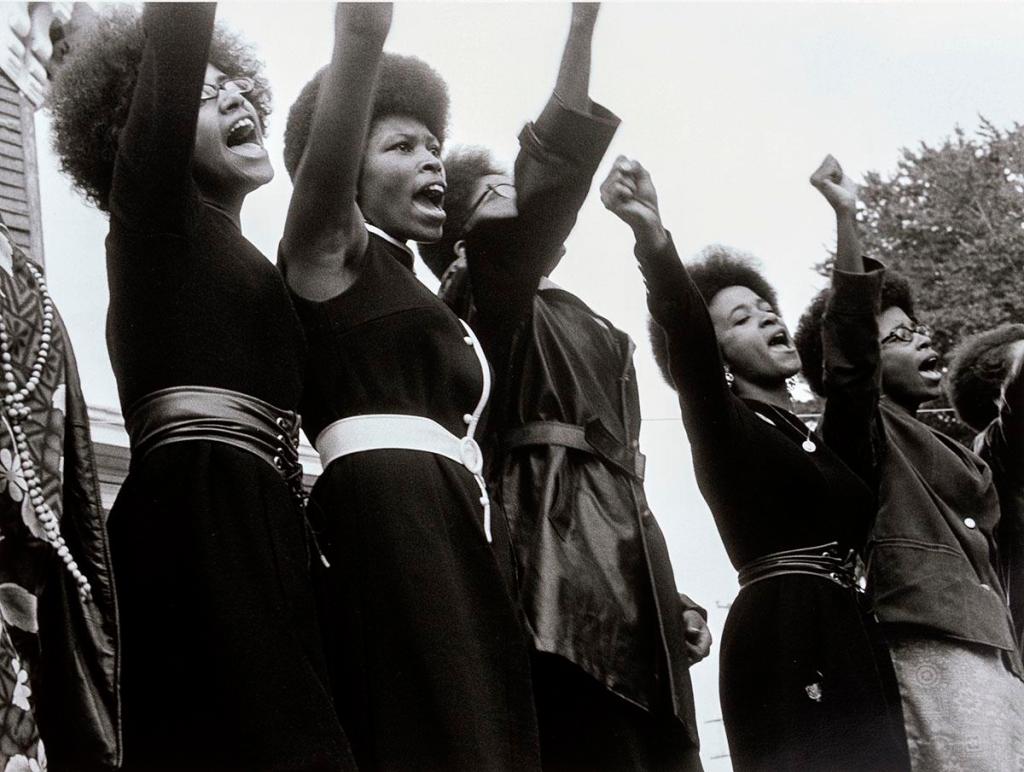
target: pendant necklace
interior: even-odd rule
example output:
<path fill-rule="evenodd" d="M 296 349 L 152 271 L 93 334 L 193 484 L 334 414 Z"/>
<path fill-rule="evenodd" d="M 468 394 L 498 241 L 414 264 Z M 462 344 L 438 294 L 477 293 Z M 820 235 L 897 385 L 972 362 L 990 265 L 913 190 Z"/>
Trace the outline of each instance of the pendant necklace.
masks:
<path fill-rule="evenodd" d="M 801 444 L 801 448 L 808 453 L 813 453 L 817 450 L 817 445 L 812 439 L 812 432 L 810 427 L 797 419 L 800 425 L 798 430 L 802 433 L 806 430 L 806 436 Z M 773 405 L 769 405 L 776 414 L 788 424 L 794 428 L 798 428 L 794 424 L 789 414 Z"/>

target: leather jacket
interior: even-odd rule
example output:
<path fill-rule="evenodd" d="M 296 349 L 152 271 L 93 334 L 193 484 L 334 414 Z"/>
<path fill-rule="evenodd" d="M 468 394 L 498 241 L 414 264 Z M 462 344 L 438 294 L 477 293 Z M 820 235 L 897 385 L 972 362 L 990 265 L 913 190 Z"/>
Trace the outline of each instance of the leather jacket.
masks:
<path fill-rule="evenodd" d="M 475 328 L 496 371 L 490 420 L 487 477 L 510 524 L 518 571 L 518 593 L 536 649 L 569 659 L 614 693 L 648 710 L 677 716 L 696 747 L 697 735 L 682 616 L 684 608 L 700 608 L 677 593 L 665 539 L 648 508 L 642 485 L 642 457 L 638 449 L 640 410 L 632 360 L 633 342 L 574 296 L 541 279 L 572 228 L 619 119 L 595 103 L 587 114 L 565 108 L 554 95 L 535 124 L 528 124 L 520 134 L 521 149 L 515 165 L 516 212 L 477 223 L 466 236 L 466 264 L 453 266 L 442 283 L 441 296 Z"/>
<path fill-rule="evenodd" d="M 701 609 L 678 593 L 664 536 L 646 501 L 643 486 L 643 457 L 639 450 L 640 413 L 631 339 L 568 292 L 551 286 L 538 292 L 530 318 L 520 331 L 512 351 L 511 372 L 518 374 L 502 444 L 490 477 L 511 526 L 519 570 L 520 595 L 537 649 L 571 660 L 614 693 L 653 712 L 669 710 L 685 725 L 694 745 L 698 741 L 682 614 L 686 608 Z"/>

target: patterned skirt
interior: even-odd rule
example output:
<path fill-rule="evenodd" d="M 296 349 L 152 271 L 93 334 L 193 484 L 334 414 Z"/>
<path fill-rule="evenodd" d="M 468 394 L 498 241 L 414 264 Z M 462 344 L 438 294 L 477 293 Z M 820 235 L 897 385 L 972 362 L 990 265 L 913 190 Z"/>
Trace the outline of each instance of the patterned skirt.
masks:
<path fill-rule="evenodd" d="M 1024 683 L 1007 670 L 997 650 L 947 640 L 894 636 L 889 645 L 900 690 L 913 770 L 923 772 L 1018 772 L 1024 769 Z"/>

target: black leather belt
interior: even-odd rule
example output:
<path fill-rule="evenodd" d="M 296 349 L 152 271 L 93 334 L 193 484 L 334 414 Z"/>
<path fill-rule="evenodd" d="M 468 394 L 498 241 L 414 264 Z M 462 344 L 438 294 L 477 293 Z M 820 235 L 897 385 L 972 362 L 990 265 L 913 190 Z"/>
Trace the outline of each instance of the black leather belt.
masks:
<path fill-rule="evenodd" d="M 863 588 L 858 579 L 857 555 L 854 550 L 842 551 L 837 542 L 831 542 L 823 545 L 794 549 L 768 554 L 747 564 L 740 569 L 738 578 L 741 589 L 756 582 L 773 577 L 794 574 L 801 574 L 815 576 L 829 580 L 845 588 L 862 592 Z"/>
<path fill-rule="evenodd" d="M 298 454 L 300 418 L 295 412 L 282 410 L 266 402 L 245 394 L 220 388 L 197 386 L 182 386 L 159 390 L 143 397 L 130 408 L 126 416 L 126 427 L 130 438 L 133 460 L 139 460 L 158 447 L 177 442 L 202 440 L 223 443 L 249 452 L 274 467 L 291 487 L 298 499 L 303 500 L 302 469 Z"/>
<path fill-rule="evenodd" d="M 637 481 L 643 482 L 646 457 L 637 450 L 627 447 L 606 429 L 598 418 L 583 426 L 553 421 L 537 421 L 528 423 L 506 432 L 502 448 L 507 451 L 520 447 L 532 445 L 557 445 L 571 448 L 595 455 Z"/>

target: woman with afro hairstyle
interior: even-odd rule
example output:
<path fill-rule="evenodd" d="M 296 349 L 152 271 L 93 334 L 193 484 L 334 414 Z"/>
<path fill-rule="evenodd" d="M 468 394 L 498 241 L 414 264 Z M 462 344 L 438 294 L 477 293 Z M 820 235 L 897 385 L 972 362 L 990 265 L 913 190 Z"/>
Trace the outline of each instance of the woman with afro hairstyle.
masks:
<path fill-rule="evenodd" d="M 915 418 L 919 405 L 940 396 L 942 375 L 928 329 L 915 320 L 907 282 L 892 280 L 877 262 L 862 258 L 856 217 L 857 187 L 829 155 L 810 179 L 836 213 L 838 247 L 831 287 L 801 319 L 798 341 L 812 387 L 828 400 L 822 427 L 823 440 L 871 486 L 877 498 L 877 515 L 866 546 L 868 600 L 890 650 L 900 693 L 913 770 L 1016 769 L 1024 764 L 1024 672 L 997 564 L 1000 504 L 990 467 L 974 453 Z"/>
<path fill-rule="evenodd" d="M 894 770 L 907 768 L 905 745 L 892 716 L 891 675 L 887 678 L 858 598 L 856 555 L 865 540 L 874 510 L 870 489 L 793 413 L 786 380 L 799 373 L 800 360 L 778 311 L 775 291 L 747 257 L 718 245 L 705 250 L 700 261 L 684 267 L 662 222 L 651 177 L 639 163 L 619 156 L 600 190 L 604 205 L 632 228 L 636 241 L 635 253 L 647 285 L 653 347 L 665 378 L 676 389 L 699 487 L 711 510 L 732 563 L 738 569 L 740 589 L 726 619 L 720 653 L 720 696 L 733 767 L 737 770 Z"/>
<path fill-rule="evenodd" d="M 1024 648 L 1024 372 L 1024 324 L 1006 323 L 994 329 L 973 336 L 961 342 L 954 351 L 946 380 L 946 390 L 959 418 L 978 432 L 973 450 L 991 466 L 999 495 L 1001 515 L 998 537 L 1001 573 L 1007 593 L 1019 644 Z"/>
<path fill-rule="evenodd" d="M 215 4 L 148 4 L 143 15 L 122 9 L 103 14 L 61 68 L 52 96 L 55 142 L 65 173 L 111 219 L 106 244 L 110 298 L 107 323 L 108 345 L 132 450 L 131 468 L 108 519 L 122 637 L 120 665 L 125 770 L 339 770 L 354 766 L 346 739 L 332 708 L 316 619 L 296 448 L 304 343 L 281 274 L 239 231 L 239 213 L 246 195 L 271 179 L 272 171 L 262 137 L 270 96 L 250 52 L 241 42 L 214 27 Z"/>
<path fill-rule="evenodd" d="M 443 231 L 445 179 L 439 151 L 445 134 L 448 102 L 445 83 L 420 60 L 381 54 L 391 21 L 390 4 L 339 4 L 332 61 L 306 87 L 288 118 L 286 158 L 296 186 L 279 252 L 310 347 L 302 415 L 325 468 L 311 495 L 323 517 L 324 547 L 331 566 L 324 573 L 324 623 L 336 705 L 361 769 L 529 770 L 538 767 L 537 735 L 525 641 L 507 583 L 511 571 L 505 520 L 491 514 L 476 437 L 490 388 L 490 369 L 475 336 L 412 272 L 413 255 L 404 242 L 437 240 Z"/>

